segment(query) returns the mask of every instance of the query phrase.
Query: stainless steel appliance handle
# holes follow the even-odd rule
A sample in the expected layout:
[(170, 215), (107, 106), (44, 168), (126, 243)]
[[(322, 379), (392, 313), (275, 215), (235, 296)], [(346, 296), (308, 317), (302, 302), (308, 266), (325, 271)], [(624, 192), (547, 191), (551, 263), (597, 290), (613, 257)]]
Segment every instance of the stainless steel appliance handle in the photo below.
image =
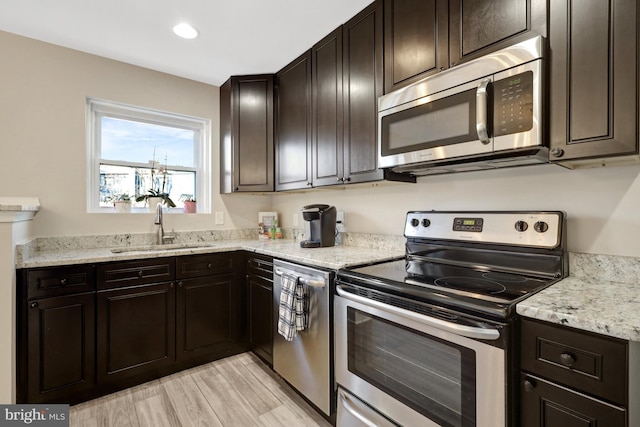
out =
[(500, 336), (500, 332), (496, 329), (488, 329), (456, 324), (417, 313), (391, 305), (383, 303), (348, 292), (341, 285), (336, 286), (337, 294), (344, 298), (394, 314), (401, 316), (414, 321), (458, 335), (470, 338), (488, 340), (497, 340)]
[[(288, 273), (298, 276), (301, 283), (307, 286), (313, 287), (322, 288), (326, 287), (326, 281), (322, 278), (300, 274), (292, 271), (286, 270)], [(279, 276), (281, 276), (285, 270), (278, 268), (274, 268), (274, 273)]]
[(488, 93), (487, 89), (491, 79), (483, 79), (477, 88), (476, 93), (476, 129), (479, 140), (484, 144), (488, 144), (490, 140), (488, 132), (488, 116), (487, 112), (488, 108)]
[(369, 427), (379, 427), (379, 424), (369, 419), (363, 414), (357, 411), (357, 409), (351, 404), (351, 400), (344, 392), (340, 391), (339, 394), (342, 406), (347, 412), (360, 421), (365, 425)]

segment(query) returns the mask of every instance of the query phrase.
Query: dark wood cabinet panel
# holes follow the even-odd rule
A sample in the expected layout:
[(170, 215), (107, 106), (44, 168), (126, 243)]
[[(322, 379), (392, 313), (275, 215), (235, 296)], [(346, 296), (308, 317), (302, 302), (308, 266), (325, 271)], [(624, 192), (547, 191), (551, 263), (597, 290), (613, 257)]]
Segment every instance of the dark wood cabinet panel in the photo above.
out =
[(68, 403), (89, 392), (95, 385), (95, 293), (86, 293), (72, 296), (56, 297), (30, 301), (27, 309), (28, 327), (27, 331), (28, 339), (27, 364), (28, 392), (26, 398), (29, 403), (52, 402)]
[(449, 62), (448, 41), (448, 0), (384, 0), (384, 88), (386, 93), (414, 82), (448, 67)]
[(312, 47), (312, 109), (313, 113), (312, 130), (312, 181), (314, 186), (334, 185), (340, 182), (343, 177), (343, 137), (342, 60), (342, 27), (341, 26)]
[(311, 91), (312, 87), (311, 74), (311, 50), (309, 50), (278, 72), (276, 78), (276, 191), (310, 188), (312, 184), (311, 144), (312, 116)]
[(246, 280), (247, 298), (247, 338), (250, 349), (267, 363), (271, 365), (273, 361), (272, 357), (274, 318), (272, 297), (273, 287), (273, 257), (257, 254), (247, 254)]
[(130, 377), (138, 375), (151, 375), (159, 369), (168, 367), (175, 362), (175, 289), (173, 281), (162, 283), (97, 292), (97, 380), (102, 384), (116, 383)]
[(450, 64), (454, 65), (486, 54), (522, 40), (531, 36), (529, 33), (533, 28), (537, 34), (545, 35), (546, 19), (546, 10), (543, 0), (497, 0), (485, 1), (463, 0), (450, 0)]
[(226, 355), (230, 352), (233, 339), (237, 339), (238, 332), (234, 329), (239, 320), (237, 310), (233, 308), (238, 304), (237, 289), (240, 285), (235, 274), (226, 274), (178, 281), (176, 312), (177, 316), (177, 331), (176, 335), (177, 345), (177, 358), (179, 362), (190, 359), (210, 357), (212, 355)]
[(228, 273), (242, 269), (242, 255), (236, 252), (225, 252), (223, 253), (212, 253), (208, 254), (184, 256), (176, 258), (176, 278), (181, 279), (206, 276), (218, 274)]
[(262, 75), (231, 77), (221, 88), (220, 94), (221, 134), (221, 193), (249, 191), (274, 191), (274, 146), (273, 123), (273, 74)]
[(175, 259), (172, 257), (152, 259), (114, 263), (102, 264), (97, 266), (97, 286), (98, 290), (110, 289), (128, 286), (134, 286), (171, 280), (175, 279)]
[(559, 0), (550, 2), (549, 40), (551, 53), (549, 90), (550, 98), (550, 128), (551, 160), (562, 162), (571, 167), (574, 161), (638, 154), (637, 65), (637, 2), (633, 0)]
[(343, 179), (347, 182), (353, 183), (379, 180), (383, 179), (383, 171), (377, 168), (377, 98), (383, 94), (383, 13), (382, 0), (378, 0), (343, 25), (343, 87), (344, 135), (343, 139), (344, 153)]
[(623, 427), (627, 425), (626, 421), (627, 415), (624, 408), (611, 405), (559, 386), (540, 378), (522, 373), (521, 378), (522, 387), (521, 394), (521, 427), (585, 427), (608, 426)]
[(92, 265), (81, 265), (58, 268), (45, 268), (28, 270), (27, 275), (27, 280), (28, 286), (27, 295), (28, 299), (63, 295), (86, 292), (95, 291), (95, 267)]
[(627, 342), (542, 322), (523, 319), (521, 323), (521, 368), (525, 370), (553, 380), (564, 385), (569, 386), (622, 405), (626, 403), (627, 391), (623, 385), (627, 383)]

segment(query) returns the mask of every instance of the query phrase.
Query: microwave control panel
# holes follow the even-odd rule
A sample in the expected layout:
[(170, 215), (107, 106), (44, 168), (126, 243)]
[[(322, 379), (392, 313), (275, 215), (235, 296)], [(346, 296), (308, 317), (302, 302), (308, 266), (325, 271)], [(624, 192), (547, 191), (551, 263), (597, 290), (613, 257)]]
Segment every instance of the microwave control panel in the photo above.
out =
[(533, 128), (533, 71), (527, 71), (504, 79), (494, 81), (493, 86), (493, 92), (494, 136), (498, 136), (524, 132)]

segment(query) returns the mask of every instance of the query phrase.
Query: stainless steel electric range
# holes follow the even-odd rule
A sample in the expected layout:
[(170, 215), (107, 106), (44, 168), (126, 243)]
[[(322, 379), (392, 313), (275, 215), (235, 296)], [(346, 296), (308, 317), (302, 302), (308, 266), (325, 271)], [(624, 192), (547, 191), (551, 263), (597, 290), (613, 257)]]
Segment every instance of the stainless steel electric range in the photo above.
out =
[(456, 212), (425, 211), (407, 213), (405, 226), (406, 254), (404, 259), (338, 271), (334, 303), (336, 371), (338, 394), (337, 426), (406, 425), (468, 427), (516, 426), (517, 378), (517, 319), (514, 306), (523, 299), (568, 275), (568, 260), (565, 245), (566, 214), (559, 212)]

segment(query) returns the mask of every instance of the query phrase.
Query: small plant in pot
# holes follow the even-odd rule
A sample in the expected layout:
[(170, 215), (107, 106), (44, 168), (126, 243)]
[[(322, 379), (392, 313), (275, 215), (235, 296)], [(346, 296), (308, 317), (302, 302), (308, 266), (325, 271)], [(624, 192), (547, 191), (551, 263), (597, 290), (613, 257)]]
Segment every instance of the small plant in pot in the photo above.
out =
[(136, 198), (136, 202), (146, 201), (148, 205), (151, 210), (155, 209), (157, 203), (162, 203), (169, 207), (176, 207), (175, 203), (171, 199), (168, 193), (164, 193), (154, 189), (150, 189), (147, 194), (141, 195)]
[(129, 195), (125, 193), (118, 196), (114, 199), (114, 206), (115, 212), (120, 213), (131, 213), (131, 199)]
[(195, 198), (190, 198), (186, 200), (184, 200), (184, 208), (186, 213), (196, 213), (197, 211), (197, 204)]

